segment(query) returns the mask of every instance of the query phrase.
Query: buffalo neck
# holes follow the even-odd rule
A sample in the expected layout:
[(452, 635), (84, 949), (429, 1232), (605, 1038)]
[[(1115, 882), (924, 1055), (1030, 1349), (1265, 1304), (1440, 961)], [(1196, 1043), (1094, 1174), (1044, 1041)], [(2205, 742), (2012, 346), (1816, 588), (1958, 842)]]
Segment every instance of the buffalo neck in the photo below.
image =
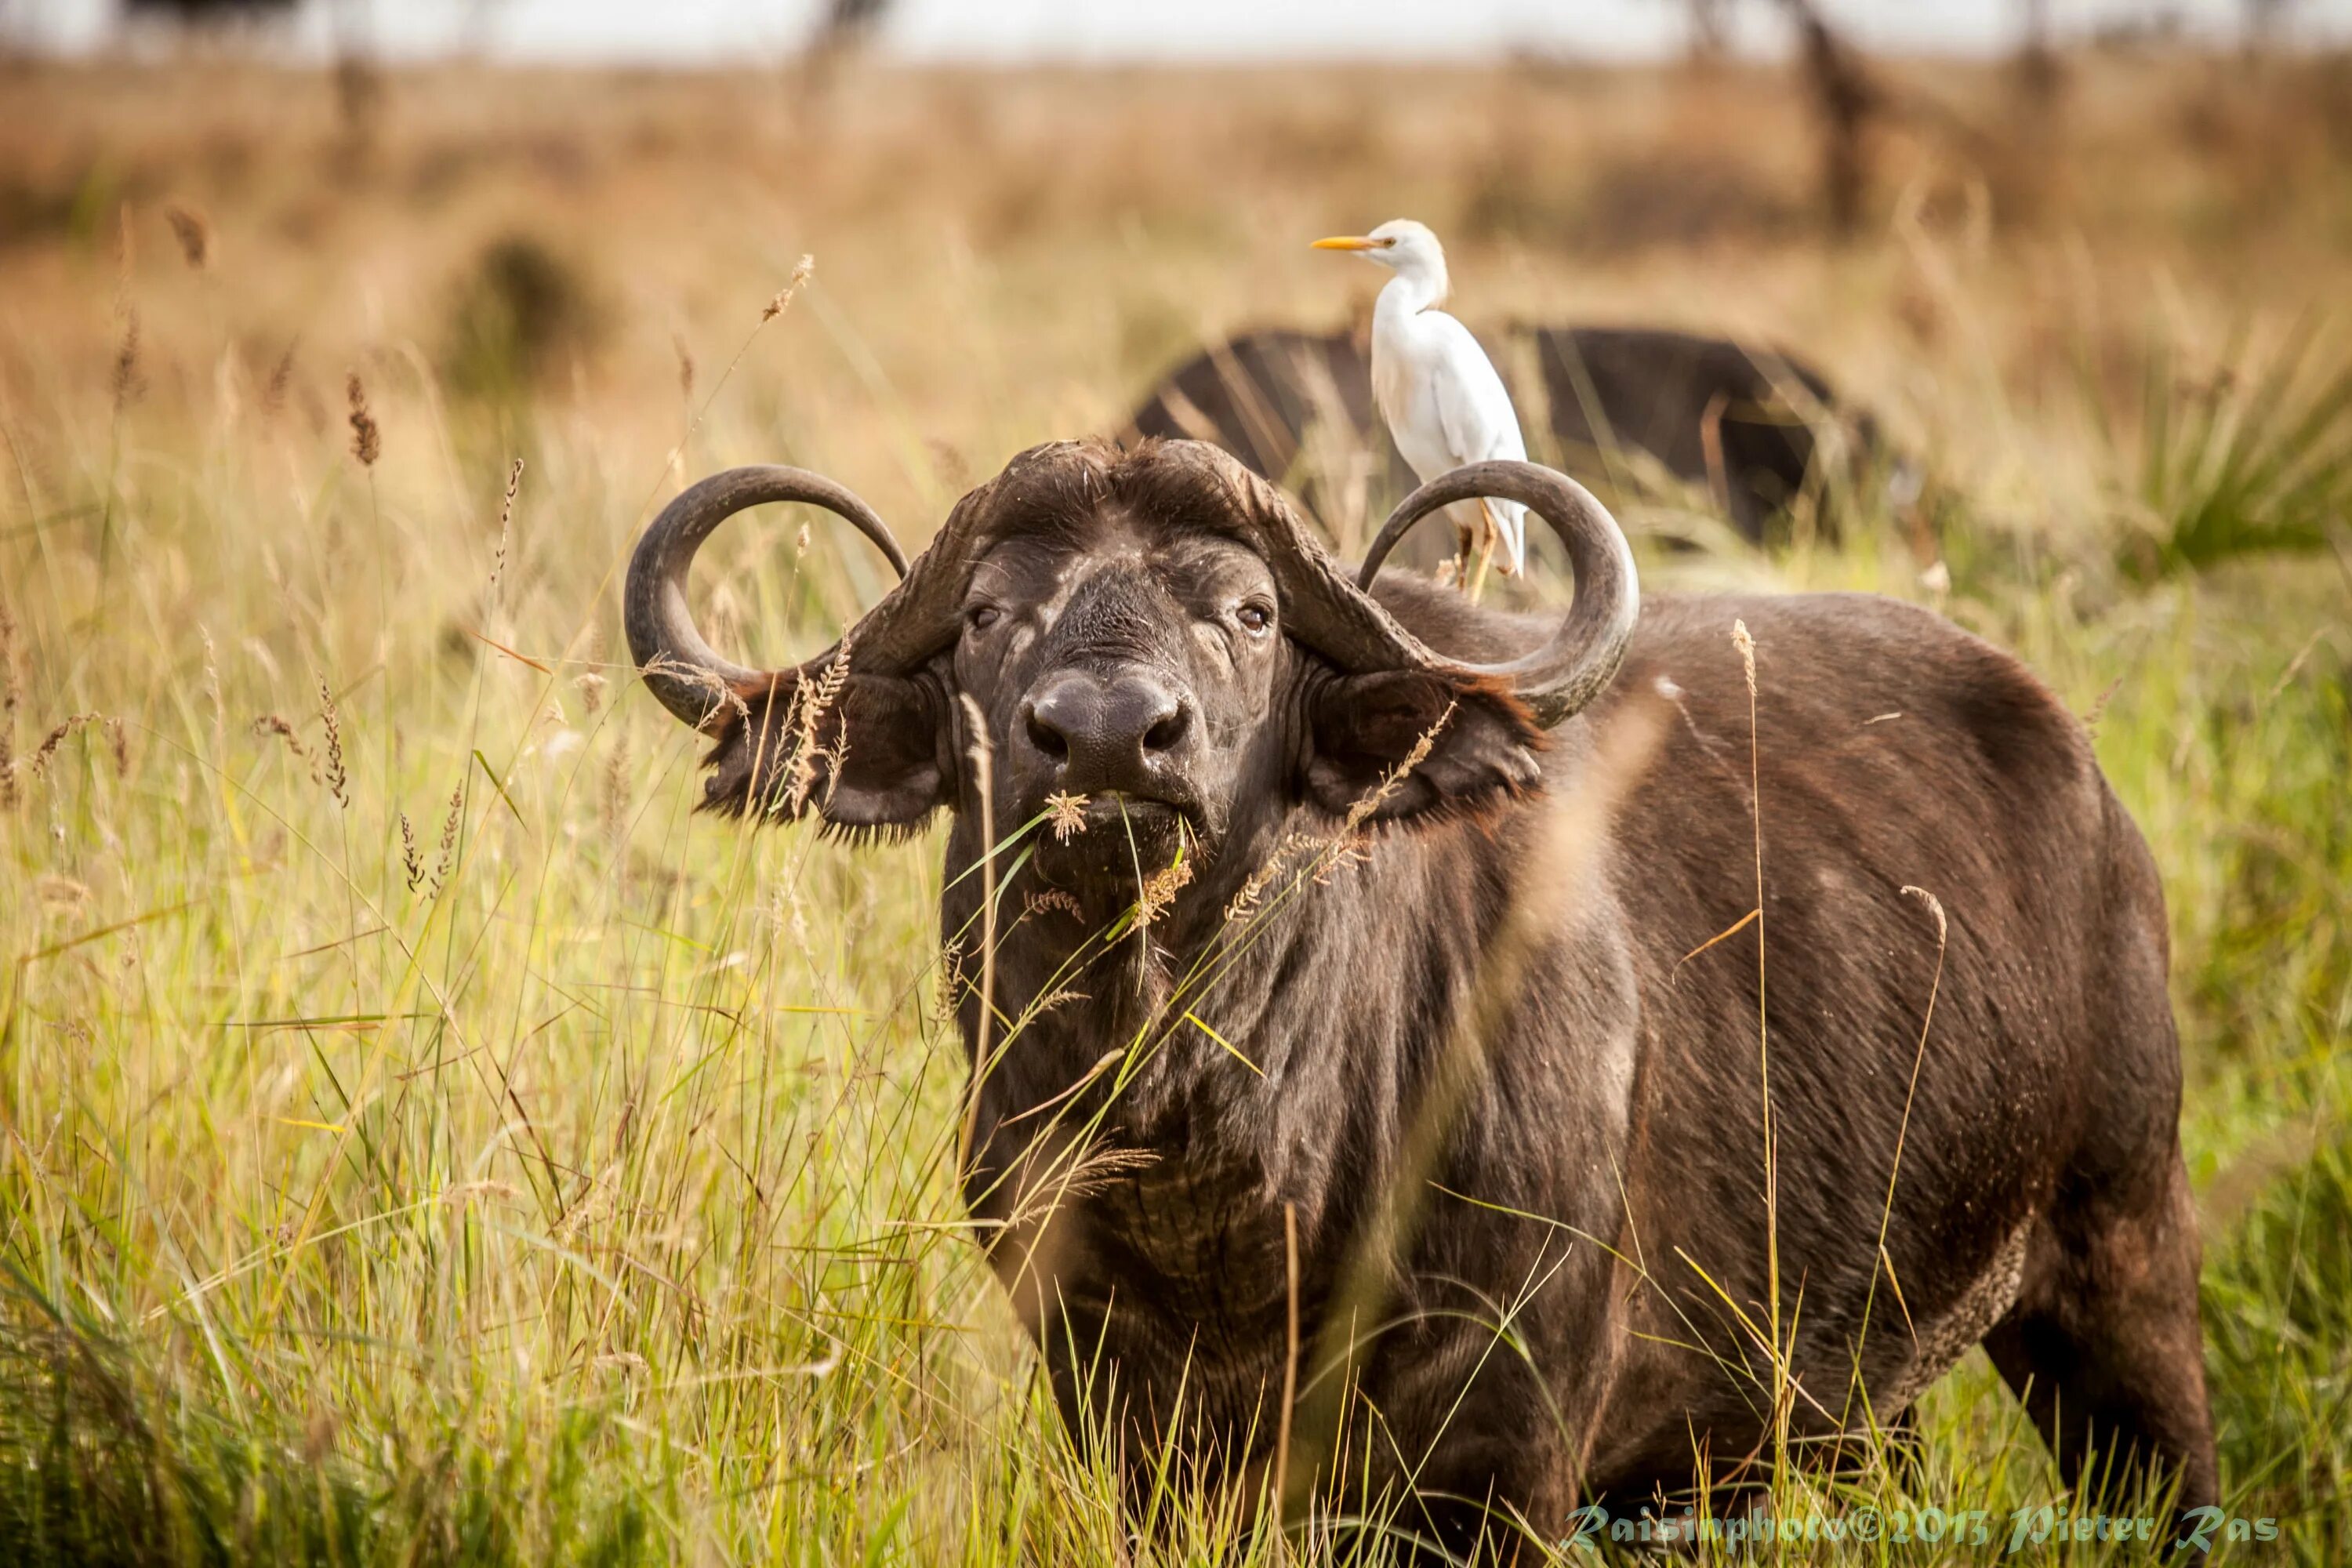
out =
[[(977, 1198), (1040, 1136), (1073, 1131), (1201, 1179), (1209, 1171), (1244, 1209), (1297, 1205), (1304, 1235), (1351, 1220), (1356, 1203), (1393, 1161), (1402, 1117), (1470, 995), (1484, 943), (1509, 902), (1506, 837), (1475, 819), (1342, 837), (1328, 818), (1301, 809), (1179, 897), (1157, 923), (1108, 945), (1058, 909), (1035, 907), (1020, 874), (1011, 878), (1000, 905), (990, 1058), (978, 1094), (975, 1157), (967, 1185)], [(969, 1054), (980, 1046), (978, 878), (963, 877), (942, 898), (942, 916), (964, 995), (959, 1016)], [(961, 818), (947, 858), (950, 879), (975, 858)]]

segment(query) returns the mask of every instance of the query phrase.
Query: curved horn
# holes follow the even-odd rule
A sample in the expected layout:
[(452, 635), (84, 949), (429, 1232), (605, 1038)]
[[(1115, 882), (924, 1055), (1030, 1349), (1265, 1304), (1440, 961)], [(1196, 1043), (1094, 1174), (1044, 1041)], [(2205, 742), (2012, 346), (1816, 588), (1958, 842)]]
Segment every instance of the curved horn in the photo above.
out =
[(698, 729), (722, 702), (722, 689), (767, 679), (763, 673), (734, 664), (708, 646), (693, 623), (686, 595), (687, 571), (702, 542), (727, 517), (755, 504), (795, 500), (821, 507), (848, 521), (878, 548), (902, 580), (909, 570), (906, 555), (881, 518), (850, 489), (822, 475), (786, 466), (761, 465), (731, 468), (700, 481), (679, 493), (647, 528), (632, 558), (625, 588), (624, 615), (630, 650), (647, 689), (675, 717)]
[(1420, 487), (1395, 508), (1372, 543), (1355, 583), (1367, 593), (1386, 556), (1415, 522), (1440, 507), (1466, 500), (1494, 498), (1520, 502), (1544, 518), (1565, 544), (1574, 575), (1575, 599), (1549, 640), (1541, 647), (1513, 660), (1490, 665), (1457, 660), (1426, 648), (1419, 650), (1432, 666), (1463, 675), (1503, 680), (1545, 729), (1555, 726), (1587, 705), (1614, 676), (1639, 616), (1639, 592), (1635, 567), (1623, 534), (1604, 507), (1580, 483), (1554, 470), (1524, 461), (1493, 460), (1454, 469)]

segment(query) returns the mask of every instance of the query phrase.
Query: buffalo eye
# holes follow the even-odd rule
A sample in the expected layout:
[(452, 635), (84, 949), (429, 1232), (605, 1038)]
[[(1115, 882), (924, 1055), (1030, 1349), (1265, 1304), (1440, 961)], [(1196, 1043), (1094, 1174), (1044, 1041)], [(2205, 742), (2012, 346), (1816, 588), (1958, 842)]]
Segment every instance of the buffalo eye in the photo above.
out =
[(1254, 635), (1262, 635), (1270, 625), (1271, 617), (1269, 611), (1260, 605), (1247, 604), (1239, 607), (1235, 613), (1236, 619), (1244, 629)]
[(1001, 618), (1001, 613), (997, 608), (988, 605), (980, 605), (972, 608), (967, 612), (968, 624), (973, 632), (984, 632), (995, 625)]

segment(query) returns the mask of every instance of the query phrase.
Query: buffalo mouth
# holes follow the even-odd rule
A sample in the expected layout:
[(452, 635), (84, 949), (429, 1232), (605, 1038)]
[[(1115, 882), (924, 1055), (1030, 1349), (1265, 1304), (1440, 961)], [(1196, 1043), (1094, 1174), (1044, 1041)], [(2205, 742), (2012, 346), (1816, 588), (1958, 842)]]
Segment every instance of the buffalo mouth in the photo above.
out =
[(1126, 884), (1131, 895), (1138, 881), (1153, 878), (1172, 865), (1197, 859), (1208, 837), (1202, 813), (1192, 801), (1110, 790), (1087, 796), (1057, 795), (1040, 803), (1032, 815), (1040, 815), (1035, 861), (1046, 879), (1056, 884)]

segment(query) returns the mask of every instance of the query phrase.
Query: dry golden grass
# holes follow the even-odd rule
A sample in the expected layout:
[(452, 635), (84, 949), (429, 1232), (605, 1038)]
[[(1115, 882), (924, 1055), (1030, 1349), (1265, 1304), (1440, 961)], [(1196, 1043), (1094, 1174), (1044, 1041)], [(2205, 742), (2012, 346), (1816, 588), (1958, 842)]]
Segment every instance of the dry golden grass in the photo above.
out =
[[(1575, 70), (921, 74), (853, 68), (815, 94), (798, 76), (521, 75), (457, 68), (388, 79), (372, 135), (355, 142), (339, 123), (328, 78), (240, 69), (15, 71), (0, 148), (13, 379), (36, 348), (67, 393), (115, 346), (117, 220), (129, 204), (135, 290), (152, 360), (210, 382), (224, 342), (257, 388), (293, 343), (297, 415), (313, 421), (348, 363), (447, 351), (469, 271), (498, 240), (531, 237), (576, 275), (582, 313), (540, 369), (551, 401), (594, 421), (614, 458), (658, 457), (675, 440), (679, 346), (708, 376), (800, 253), (819, 253), (818, 321), (779, 390), (796, 445), (854, 474), (894, 516), (912, 516), (1022, 442), (1116, 423), (1153, 374), (1209, 333), (1264, 321), (1339, 321), (1370, 299), (1372, 278), (1306, 251), (1302, 237), (1402, 213), (1425, 217), (1449, 239), (1466, 316), (1654, 321), (1790, 342), (1915, 428), (1938, 419), (1956, 374), (2028, 393), (2065, 372), (2074, 333), (2132, 340), (2160, 311), (2200, 333), (2344, 293), (2352, 128), (2341, 61), (2082, 60), (2053, 128), (2019, 127), (2015, 90), (1995, 68), (1889, 67), (1910, 101), (1930, 93), (1960, 132), (1915, 114), (1879, 139), (1875, 232), (1844, 250), (1815, 237), (1811, 122), (1780, 73)], [(188, 275), (167, 214), (173, 206), (210, 223), (215, 254)]]

